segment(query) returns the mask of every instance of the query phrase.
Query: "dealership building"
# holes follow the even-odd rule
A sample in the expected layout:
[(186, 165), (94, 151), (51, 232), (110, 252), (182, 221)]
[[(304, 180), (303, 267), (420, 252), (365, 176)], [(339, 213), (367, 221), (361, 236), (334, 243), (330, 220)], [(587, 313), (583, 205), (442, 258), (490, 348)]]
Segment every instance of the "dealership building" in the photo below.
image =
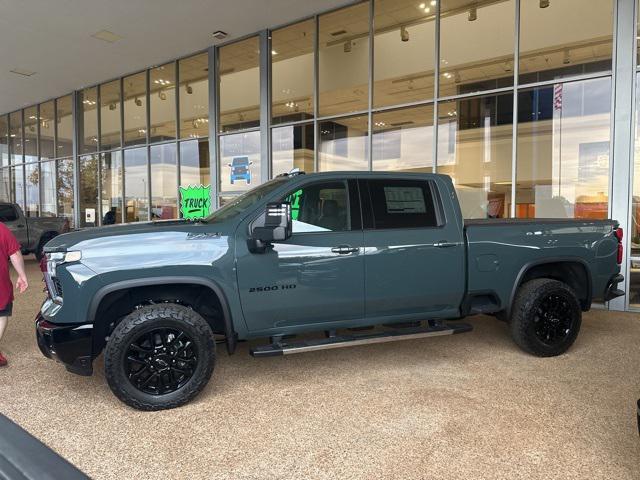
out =
[[(306, 172), (348, 170), (435, 172), (452, 176), (466, 218), (616, 218), (625, 229), (625, 273), (628, 295), (610, 303), (611, 309), (640, 309), (640, 233), (635, 199), (640, 196), (640, 145), (636, 138), (640, 79), (637, 69), (638, 6), (634, 0), (468, 0), (273, 1), (252, 2), (241, 0), (225, 5), (226, 18), (201, 10), (202, 2), (178, 2), (171, 12), (142, 13), (125, 1), (99, 7), (106, 12), (85, 12), (87, 21), (49, 18), (53, 31), (19, 32), (2, 59), (0, 114), (0, 200), (18, 203), (28, 216), (64, 216), (77, 228), (187, 216), (184, 199), (199, 198), (202, 215), (280, 173), (296, 168)], [(64, 64), (48, 70), (56, 55), (37, 55), (64, 40), (77, 43), (64, 53)], [(11, 13), (4, 19), (5, 40), (11, 40)]]

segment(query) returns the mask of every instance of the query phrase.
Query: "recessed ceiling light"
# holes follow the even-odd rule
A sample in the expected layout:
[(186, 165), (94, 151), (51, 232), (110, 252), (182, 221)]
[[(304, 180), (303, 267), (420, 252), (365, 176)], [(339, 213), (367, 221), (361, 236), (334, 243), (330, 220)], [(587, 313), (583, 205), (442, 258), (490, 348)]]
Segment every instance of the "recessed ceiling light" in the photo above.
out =
[(122, 39), (123, 37), (116, 34), (110, 31), (106, 30), (101, 30), (91, 35), (91, 37), (104, 41), (108, 43), (114, 43), (117, 41)]
[(213, 37), (219, 40), (221, 40), (225, 39), (228, 35), (226, 32), (219, 30), (212, 33)]
[(278, 54), (279, 53), (275, 50), (272, 50), (272, 55), (274, 55), (274, 56)]
[(10, 70), (10, 72), (18, 75), (30, 77), (36, 73), (37, 72), (25, 69), (15, 68)]

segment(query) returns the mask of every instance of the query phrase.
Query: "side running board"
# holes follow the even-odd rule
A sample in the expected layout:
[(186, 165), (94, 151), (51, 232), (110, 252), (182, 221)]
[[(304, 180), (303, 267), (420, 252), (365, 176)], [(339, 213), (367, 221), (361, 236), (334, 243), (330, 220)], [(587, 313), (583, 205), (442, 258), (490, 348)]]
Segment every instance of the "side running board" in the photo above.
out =
[(438, 336), (449, 335), (468, 332), (474, 328), (468, 323), (457, 323), (425, 328), (408, 328), (400, 330), (389, 330), (366, 334), (351, 334), (331, 336), (327, 338), (287, 342), (283, 341), (267, 345), (258, 346), (249, 351), (253, 357), (264, 357), (286, 355), (308, 352), (312, 351), (388, 342)]

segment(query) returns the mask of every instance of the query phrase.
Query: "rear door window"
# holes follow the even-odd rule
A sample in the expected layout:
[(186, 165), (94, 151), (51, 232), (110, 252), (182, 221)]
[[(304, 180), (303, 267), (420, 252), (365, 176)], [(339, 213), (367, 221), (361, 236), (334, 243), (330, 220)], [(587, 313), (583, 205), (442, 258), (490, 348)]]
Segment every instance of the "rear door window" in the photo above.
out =
[(12, 222), (17, 220), (17, 214), (15, 209), (12, 205), (4, 205), (0, 205), (0, 222)]
[(375, 229), (422, 228), (439, 226), (439, 221), (432, 189), (430, 182), (419, 180), (396, 180), (374, 179), (368, 181), (370, 199), (373, 216), (373, 225)]

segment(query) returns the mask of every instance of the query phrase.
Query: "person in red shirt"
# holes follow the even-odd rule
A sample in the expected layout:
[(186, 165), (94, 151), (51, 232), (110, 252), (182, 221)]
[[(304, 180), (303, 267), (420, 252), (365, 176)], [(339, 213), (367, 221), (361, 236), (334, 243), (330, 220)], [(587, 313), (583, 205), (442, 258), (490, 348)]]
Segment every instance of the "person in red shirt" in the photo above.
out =
[[(8, 323), (8, 317), (12, 315), (13, 297), (13, 287), (9, 273), (9, 260), (18, 274), (18, 279), (16, 283), (16, 288), (22, 293), (27, 290), (28, 284), (25, 272), (24, 263), (19, 242), (11, 232), (4, 224), (0, 223), (0, 341)], [(0, 351), (0, 367), (7, 365), (7, 359)]]

